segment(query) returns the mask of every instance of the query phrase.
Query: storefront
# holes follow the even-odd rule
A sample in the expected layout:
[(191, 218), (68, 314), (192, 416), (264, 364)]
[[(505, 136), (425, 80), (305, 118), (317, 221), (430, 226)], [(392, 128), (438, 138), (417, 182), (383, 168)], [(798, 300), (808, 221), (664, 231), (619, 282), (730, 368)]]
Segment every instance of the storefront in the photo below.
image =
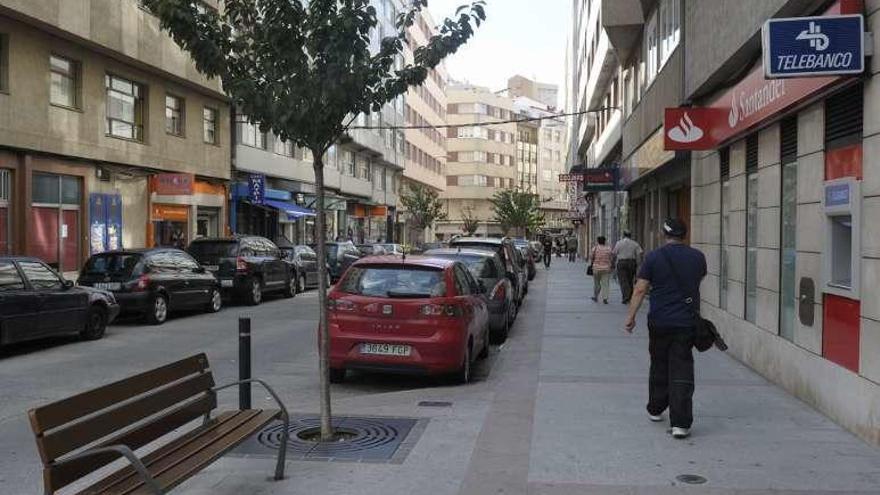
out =
[(150, 178), (150, 203), (147, 230), (147, 246), (164, 246), (184, 248), (195, 238), (201, 236), (217, 236), (226, 235), (225, 214), (227, 191), (225, 184), (197, 179), (189, 174), (157, 174)]
[(257, 181), (254, 183), (250, 181), (236, 183), (232, 192), (233, 215), (234, 221), (233, 228), (235, 232), (262, 236), (272, 240), (285, 239), (293, 244), (312, 244), (315, 212), (299, 203), (305, 202), (305, 195), (266, 186), (266, 177), (254, 176)]

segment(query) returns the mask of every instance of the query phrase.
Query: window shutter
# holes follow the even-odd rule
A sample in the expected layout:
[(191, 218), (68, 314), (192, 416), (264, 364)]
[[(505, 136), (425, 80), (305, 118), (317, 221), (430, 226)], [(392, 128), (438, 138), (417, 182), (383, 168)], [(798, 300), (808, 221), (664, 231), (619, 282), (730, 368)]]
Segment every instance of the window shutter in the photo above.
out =
[(754, 133), (746, 138), (746, 172), (749, 173), (756, 171), (758, 167), (758, 149), (759, 147), (758, 134)]
[(863, 90), (863, 83), (858, 83), (841, 91), (825, 100), (825, 141), (826, 149), (842, 147), (858, 142), (862, 138), (864, 105)]
[(722, 182), (729, 180), (730, 158), (730, 147), (725, 147), (719, 150), (720, 166), (720, 176)]
[(797, 116), (795, 115), (782, 120), (780, 126), (780, 151), (781, 153), (780, 160), (783, 164), (793, 162), (797, 160), (798, 136), (798, 123)]

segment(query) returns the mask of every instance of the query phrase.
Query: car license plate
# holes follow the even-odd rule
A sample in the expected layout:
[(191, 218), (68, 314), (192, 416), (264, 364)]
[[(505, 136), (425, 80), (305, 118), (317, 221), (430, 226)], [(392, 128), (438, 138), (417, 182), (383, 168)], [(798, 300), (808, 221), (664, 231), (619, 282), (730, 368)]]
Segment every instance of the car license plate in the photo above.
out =
[(222, 280), (221, 283), (221, 287), (227, 288), (229, 287), (233, 287), (234, 283), (234, 281), (232, 280)]
[(94, 287), (98, 289), (113, 291), (117, 291), (121, 289), (121, 283), (117, 282), (103, 282), (101, 283), (94, 283)]
[(205, 270), (213, 272), (219, 271), (219, 266), (217, 265), (204, 265)]
[(406, 357), (411, 355), (411, 348), (409, 345), (383, 344), (363, 343), (360, 347), (361, 354), (393, 356), (397, 356)]

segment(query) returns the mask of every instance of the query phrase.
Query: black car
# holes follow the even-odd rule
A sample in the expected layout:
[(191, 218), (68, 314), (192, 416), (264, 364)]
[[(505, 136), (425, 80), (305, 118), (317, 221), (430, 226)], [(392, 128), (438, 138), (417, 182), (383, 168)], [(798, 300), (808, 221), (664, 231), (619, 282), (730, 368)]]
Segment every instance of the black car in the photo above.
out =
[(315, 288), (319, 285), (319, 280), (317, 256), (313, 249), (305, 245), (292, 245), (290, 246), (281, 246), (285, 261), (292, 265), (296, 273), (297, 287), (297, 292), (302, 292), (308, 288)]
[(218, 279), (225, 294), (234, 295), (250, 305), (261, 304), (264, 292), (280, 292), (286, 297), (294, 297), (296, 293), (296, 282), (295, 275), (289, 264), (285, 261), (283, 252), (270, 240), (262, 237), (242, 235), (229, 238), (205, 238), (192, 241), (187, 250), (205, 269), (213, 273)]
[(534, 279), (536, 275), (536, 264), (537, 254), (533, 249), (529, 241), (522, 239), (515, 239), (513, 242), (515, 246), (519, 249), (527, 264), (528, 274), (528, 280), (530, 281)]
[(0, 257), (0, 345), (64, 334), (77, 334), (87, 340), (100, 339), (104, 334), (107, 326), (119, 314), (119, 307), (113, 295), (106, 291), (83, 287), (77, 287), (70, 281), (66, 280), (39, 259), (24, 257)]
[(184, 251), (170, 248), (153, 248), (105, 252), (91, 256), (80, 272), (77, 284), (109, 291), (114, 294), (123, 312), (143, 315), (150, 324), (158, 325), (164, 323), (171, 311), (200, 309), (209, 312), (218, 312), (222, 306), (220, 285), (214, 275), (208, 272)]
[[(326, 253), (327, 263), (330, 275), (331, 283), (337, 282), (348, 267), (363, 256), (357, 247), (351, 242), (326, 242)], [(315, 250), (315, 245), (311, 247)]]
[(505, 267), (505, 271), (513, 286), (516, 295), (515, 300), (518, 306), (521, 305), (528, 289), (528, 283), (527, 270), (525, 262), (520, 253), (509, 239), (493, 238), (472, 238), (458, 238), (450, 242), (450, 247), (455, 248), (471, 248), (495, 251), (500, 255)]
[(497, 344), (502, 343), (506, 340), (511, 326), (516, 316), (516, 303), (514, 299), (515, 295), (511, 281), (505, 275), (504, 264), (499, 254), (493, 251), (476, 249), (444, 248), (428, 250), (423, 254), (427, 256), (461, 261), (471, 273), (486, 289), (490, 319), (490, 334), (492, 342)]

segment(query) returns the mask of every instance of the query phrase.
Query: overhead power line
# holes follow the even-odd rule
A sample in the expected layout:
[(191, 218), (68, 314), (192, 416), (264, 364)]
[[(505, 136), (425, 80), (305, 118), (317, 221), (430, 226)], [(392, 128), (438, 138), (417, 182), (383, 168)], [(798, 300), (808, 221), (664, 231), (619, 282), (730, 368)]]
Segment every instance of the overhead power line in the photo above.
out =
[(607, 110), (620, 110), (620, 107), (603, 107), (598, 109), (567, 113), (562, 113), (539, 117), (532, 117), (513, 119), (461, 124), (424, 125), (394, 126), (390, 125), (372, 126), (351, 126), (350, 129), (364, 129), (375, 130), (384, 129), (395, 130), (418, 129), (435, 129), (465, 127), (479, 127), (484, 126), (514, 123), (533, 122), (596, 113)]

